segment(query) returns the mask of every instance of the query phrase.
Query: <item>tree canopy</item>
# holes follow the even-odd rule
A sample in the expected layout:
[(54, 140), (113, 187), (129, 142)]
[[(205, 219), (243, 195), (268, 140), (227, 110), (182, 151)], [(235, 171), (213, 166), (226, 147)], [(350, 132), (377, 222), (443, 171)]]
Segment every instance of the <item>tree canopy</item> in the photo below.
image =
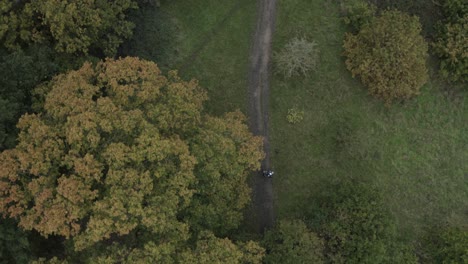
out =
[(395, 228), (395, 221), (385, 204), (382, 196), (378, 189), (367, 185), (361, 182), (354, 182), (347, 179), (332, 188), (333, 193), (328, 193), (321, 203), (320, 207), (308, 213), (319, 221), (319, 233), (325, 241), (325, 251), (326, 259), (332, 263), (417, 263), (417, 259), (412, 253), (410, 247), (400, 241)]
[(398, 99), (407, 99), (418, 94), (421, 86), (426, 83), (428, 76), (426, 65), (427, 51), (428, 47), (420, 33), (421, 31), (421, 26), (418, 18), (406, 14), (398, 11), (384, 11), (380, 16), (375, 18), (369, 23), (363, 25), (359, 32), (355, 35), (347, 33), (344, 43), (344, 54), (347, 58), (346, 65), (353, 75), (359, 77), (363, 83), (369, 90), (370, 94), (384, 100), (387, 104)]
[(444, 77), (451, 81), (468, 82), (468, 2), (461, 0), (444, 0), (442, 7), (445, 18), (438, 26), (438, 30), (436, 40), (433, 44), (434, 50), (441, 60), (440, 65), (441, 72)]
[(0, 50), (0, 84), (0, 150), (14, 147), (17, 133), (15, 126), (20, 116), (29, 110), (31, 101), (30, 95), (33, 88), (39, 83), (52, 77), (58, 70), (58, 64), (49, 58), (53, 56), (51, 50), (45, 47), (32, 47), (25, 51), (16, 51), (9, 54), (4, 54), (4, 50)]
[(292, 263), (315, 263), (319, 264), (324, 262), (323, 255), (323, 241), (314, 233), (308, 229), (304, 222), (297, 220), (281, 220), (274, 229), (267, 231), (263, 240), (263, 244), (267, 250), (268, 253), (265, 258), (265, 263)]
[(20, 1), (0, 0), (0, 39), (7, 48), (14, 49), (32, 43), (39, 43), (50, 41), (57, 51), (69, 53), (87, 53), (92, 49), (98, 49), (108, 56), (114, 55), (119, 45), (132, 34), (133, 24), (126, 20), (126, 15), (128, 10), (137, 8), (137, 2), (130, 0), (119, 0), (115, 1), (97, 0), (74, 1), (70, 0), (30, 0)]
[[(140, 248), (146, 247), (170, 257), (193, 236), (205, 230), (213, 230), (215, 236), (238, 226), (241, 219), (241, 211), (249, 200), (249, 190), (246, 180), (249, 171), (260, 167), (262, 139), (250, 133), (240, 112), (228, 113), (222, 117), (209, 116), (202, 111), (203, 103), (207, 98), (206, 92), (200, 88), (196, 80), (187, 82), (180, 79), (174, 71), (164, 76), (154, 63), (129, 57), (117, 60), (110, 59), (96, 64), (85, 63), (81, 69), (55, 77), (44, 90), (48, 90), (40, 113), (23, 115), (18, 123), (19, 141), (17, 147), (0, 153), (0, 213), (19, 220), (19, 226), (27, 230), (35, 230), (44, 236), (59, 235), (71, 241), (76, 251), (86, 250), (101, 244), (116, 244), (138, 237), (147, 239), (134, 239)], [(134, 247), (126, 244), (131, 253)]]

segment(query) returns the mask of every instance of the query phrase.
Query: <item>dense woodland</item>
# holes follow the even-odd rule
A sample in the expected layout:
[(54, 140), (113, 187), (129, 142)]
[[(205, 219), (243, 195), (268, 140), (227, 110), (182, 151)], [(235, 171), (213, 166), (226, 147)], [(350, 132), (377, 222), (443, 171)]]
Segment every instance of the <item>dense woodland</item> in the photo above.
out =
[[(272, 65), (271, 119), (273, 163), (278, 178), (273, 178), (275, 188), (276, 226), (261, 233), (253, 227), (250, 181), (263, 160), (263, 138), (253, 135), (247, 127), (245, 82), (251, 33), (255, 26), (255, 3), (241, 0), (239, 10), (215, 33), (216, 21), (223, 21), (230, 1), (60, 0), (0, 0), (0, 263), (468, 263), (468, 2), (464, 0), (409, 1), (371, 0), (299, 0), (279, 1)], [(205, 32), (217, 35), (208, 39)]]

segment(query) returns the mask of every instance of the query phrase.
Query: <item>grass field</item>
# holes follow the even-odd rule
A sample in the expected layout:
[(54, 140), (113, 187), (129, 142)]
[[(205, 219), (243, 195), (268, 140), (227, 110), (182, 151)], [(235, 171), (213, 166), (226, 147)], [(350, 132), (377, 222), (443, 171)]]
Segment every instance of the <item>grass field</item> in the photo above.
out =
[[(345, 68), (341, 45), (346, 29), (340, 18), (340, 9), (337, 1), (323, 0), (289, 0), (279, 1), (277, 25), (273, 46), (277, 52), (291, 37), (302, 36), (319, 43), (320, 60), (318, 69), (307, 78), (286, 79), (277, 75), (273, 75), (270, 102), (270, 130), (272, 149), (272, 164), (278, 175), (274, 181), (278, 217), (302, 217), (305, 208), (324, 192), (330, 192), (330, 184), (349, 178), (365, 181), (379, 188), (396, 219), (400, 233), (412, 240), (428, 226), (446, 221), (465, 222), (468, 205), (468, 114), (467, 91), (455, 91), (439, 80), (435, 70), (431, 67), (431, 81), (423, 87), (421, 95), (413, 100), (386, 108), (383, 103), (370, 97), (357, 79), (353, 79)], [(184, 78), (196, 78), (209, 92), (208, 110), (218, 114), (236, 109), (246, 110), (248, 56), (255, 20), (255, 1), (241, 0), (238, 8), (236, 2), (226, 0), (190, 1), (166, 1), (161, 9), (141, 9), (134, 17), (137, 24), (135, 38), (124, 47), (125, 53), (156, 61), (163, 70), (178, 69)], [(301, 123), (294, 125), (287, 123), (286, 114), (292, 106), (304, 110), (305, 116)]]
[(125, 48), (127, 54), (137, 56), (157, 62), (163, 70), (178, 69), (181, 76), (185, 79), (197, 78), (203, 87), (208, 90), (210, 99), (207, 104), (207, 110), (219, 114), (237, 109), (246, 110), (247, 75), (250, 46), (255, 20), (255, 1), (243, 0), (236, 1), (224, 0), (197, 0), (185, 1), (165, 1), (161, 8), (152, 8), (140, 10), (133, 16), (137, 25), (133, 39)]
[[(383, 103), (369, 96), (358, 80), (353, 79), (345, 68), (341, 45), (346, 29), (340, 19), (340, 9), (337, 1), (315, 0), (289, 0), (279, 2), (274, 50), (279, 51), (287, 41), (297, 35), (316, 41), (321, 52), (319, 66), (309, 77), (288, 79), (275, 75), (272, 80), (271, 103), (271, 125), (272, 163), (278, 175), (275, 179), (276, 206), (280, 217), (302, 217), (304, 208), (323, 192), (330, 192), (329, 184), (347, 178), (363, 180), (380, 188), (389, 207), (395, 216), (400, 233), (406, 238), (413, 239), (429, 225), (450, 221), (466, 223), (466, 216), (468, 205), (468, 112), (467, 91), (444, 92), (446, 85), (437, 80), (437, 74), (431, 69), (431, 81), (423, 87), (421, 95), (415, 99), (405, 103), (395, 104), (388, 108), (384, 107)], [(293, 125), (288, 123), (286, 117), (288, 109), (293, 107), (304, 110), (305, 116), (301, 123)]]

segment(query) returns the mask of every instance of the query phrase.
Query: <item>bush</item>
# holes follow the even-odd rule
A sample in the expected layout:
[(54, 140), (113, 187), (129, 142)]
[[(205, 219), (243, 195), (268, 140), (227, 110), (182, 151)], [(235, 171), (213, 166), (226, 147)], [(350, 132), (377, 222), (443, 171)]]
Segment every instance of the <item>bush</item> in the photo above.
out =
[(351, 72), (353, 76), (359, 76), (364, 85), (369, 89), (370, 94), (385, 101), (388, 104), (397, 99), (407, 99), (418, 94), (421, 86), (427, 81), (428, 77), (425, 61), (427, 56), (427, 45), (420, 34), (421, 26), (417, 18), (408, 15), (398, 11), (384, 11), (380, 17), (376, 17), (371, 24), (364, 25), (357, 35), (347, 33), (344, 42), (344, 54), (347, 58), (346, 65)]
[(437, 36), (433, 46), (435, 54), (441, 59), (440, 66), (441, 74), (450, 81), (457, 81), (464, 82), (468, 81), (468, 2), (459, 0), (446, 0), (443, 6), (443, 9), (445, 18), (444, 22), (439, 24), (437, 28)]
[(304, 111), (298, 109), (294, 107), (289, 109), (288, 108), (288, 113), (286, 117), (287, 117), (287, 121), (292, 124), (296, 124), (302, 121), (304, 117)]
[(344, 2), (342, 7), (345, 14), (344, 20), (345, 24), (349, 25), (353, 31), (357, 32), (365, 25), (370, 23), (374, 17), (376, 12), (376, 8), (374, 5), (370, 4), (363, 0), (352, 0)]
[(276, 228), (267, 232), (263, 240), (263, 245), (267, 250), (267, 255), (264, 259), (265, 263), (278, 263), (285, 264), (289, 263), (293, 264), (298, 263), (323, 263), (323, 258), (322, 253), (323, 247), (323, 243), (317, 235), (309, 230), (303, 222), (299, 220), (281, 220)]
[(291, 77), (297, 75), (302, 75), (307, 76), (308, 72), (315, 69), (317, 65), (318, 61), (318, 56), (319, 52), (317, 48), (317, 45), (314, 41), (310, 42), (303, 38), (298, 38), (296, 37), (286, 44), (285, 48), (280, 52), (275, 54), (274, 58), (276, 61), (277, 67), (277, 71), (283, 74), (287, 77)]

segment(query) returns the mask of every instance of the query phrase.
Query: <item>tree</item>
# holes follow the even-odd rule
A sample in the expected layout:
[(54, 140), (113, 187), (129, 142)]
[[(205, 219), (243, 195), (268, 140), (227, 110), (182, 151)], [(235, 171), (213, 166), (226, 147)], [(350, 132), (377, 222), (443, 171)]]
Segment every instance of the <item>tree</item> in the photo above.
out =
[(282, 220), (273, 230), (269, 230), (265, 235), (263, 242), (264, 247), (267, 249), (267, 254), (265, 258), (265, 263), (323, 263), (323, 242), (315, 233), (311, 232), (303, 222), (299, 220)]
[(289, 41), (281, 52), (275, 54), (274, 58), (275, 58), (277, 66), (277, 71), (283, 74), (287, 77), (291, 77), (297, 75), (302, 75), (307, 76), (308, 72), (315, 69), (317, 67), (319, 51), (315, 42), (310, 42), (303, 38), (298, 38), (296, 37)]
[(353, 33), (358, 32), (365, 25), (371, 23), (373, 18), (375, 17), (376, 11), (376, 6), (364, 0), (353, 0), (347, 1), (342, 2), (342, 8), (344, 15), (344, 20), (345, 24), (349, 25), (353, 32)]
[(450, 81), (457, 81), (464, 82), (468, 81), (468, 4), (466, 1), (458, 0), (446, 0), (443, 4), (443, 9), (445, 18), (443, 22), (438, 25), (438, 29), (436, 41), (433, 44), (434, 51), (441, 58), (440, 67), (442, 75)]
[(445, 264), (452, 263), (468, 263), (468, 229), (465, 227), (439, 227), (432, 229), (425, 241), (426, 243), (424, 249), (426, 257), (423, 262), (430, 263), (441, 263)]
[(223, 118), (216, 118), (207, 116), (201, 125), (200, 132), (193, 136), (190, 146), (191, 152), (196, 158), (195, 173), (197, 177), (194, 187), (197, 191), (192, 200), (191, 204), (186, 211), (187, 216), (190, 220), (192, 227), (200, 230), (205, 229), (211, 230), (218, 235), (225, 235), (231, 230), (238, 227), (243, 218), (243, 209), (250, 200), (250, 189), (246, 183), (248, 175), (247, 171), (258, 169), (258, 161), (263, 158), (263, 152), (258, 150), (261, 143), (260, 138), (252, 138), (245, 121), (245, 117), (239, 112), (227, 113)]
[(372, 23), (365, 24), (356, 35), (347, 33), (344, 42), (344, 54), (347, 58), (346, 65), (351, 72), (353, 76), (359, 76), (364, 85), (366, 86), (371, 94), (383, 100), (388, 104), (397, 99), (408, 99), (418, 94), (421, 86), (427, 81), (428, 77), (427, 71), (425, 63), (427, 55), (427, 45), (420, 34), (421, 28), (418, 18), (407, 15), (398, 11), (384, 11), (380, 16), (372, 20)]
[(381, 195), (378, 190), (363, 183), (357, 183), (345, 181), (337, 186), (332, 187), (333, 192), (329, 193), (327, 197), (323, 197), (320, 208), (311, 212), (319, 221), (319, 232), (325, 241), (325, 251), (326, 259), (333, 263), (417, 263), (417, 259), (411, 251), (409, 246), (399, 241), (392, 216), (386, 207)]
[(0, 264), (15, 263), (27, 263), (30, 258), (30, 248), (26, 233), (19, 229), (18, 228), (15, 222), (9, 219), (1, 219), (0, 224)]
[(86, 54), (93, 49), (101, 50), (107, 56), (113, 56), (123, 40), (131, 36), (134, 25), (126, 20), (126, 14), (128, 10), (137, 8), (137, 2), (130, 0), (121, 0), (115, 1), (97, 0), (77, 1), (65, 0), (21, 1), (18, 5), (9, 0), (0, 0), (0, 11), (3, 15), (0, 19), (0, 38), (7, 48), (14, 49), (26, 44), (50, 41), (57, 51), (69, 53), (82, 53)]
[(30, 109), (31, 100), (30, 95), (33, 88), (39, 83), (48, 79), (58, 71), (58, 64), (54, 61), (50, 59), (52, 53), (47, 47), (32, 47), (25, 51), (18, 51), (8, 54), (3, 54), (0, 50), (0, 72), (2, 72), (0, 79), (0, 151), (6, 148), (11, 148), (15, 146), (16, 137), (17, 131), (15, 126), (20, 116)]
[[(49, 89), (40, 113), (23, 115), (18, 123), (20, 133), (17, 147), (0, 153), (0, 211), (3, 215), (18, 219), (21, 227), (27, 230), (34, 229), (44, 236), (59, 235), (71, 241), (76, 251), (84, 251), (116, 243), (131, 252), (134, 248), (155, 247), (172, 257), (179, 248), (186, 246), (190, 237), (202, 231), (200, 208), (212, 210), (206, 213), (221, 222), (206, 223), (206, 228), (222, 226), (225, 220), (219, 213), (227, 213), (227, 227), (234, 227), (239, 224), (241, 211), (248, 200), (247, 175), (251, 169), (258, 169), (263, 156), (261, 138), (252, 136), (244, 122), (244, 117), (239, 113), (229, 113), (223, 118), (211, 117), (202, 112), (203, 103), (208, 97), (195, 80), (183, 82), (174, 71), (164, 77), (154, 63), (130, 58), (100, 62), (96, 66), (86, 63), (81, 69), (57, 76), (49, 84)], [(217, 208), (221, 201), (230, 203)]]
[(264, 253), (264, 249), (260, 247), (256, 243), (250, 242), (237, 246), (228, 239), (223, 239), (217, 238), (212, 234), (205, 232), (200, 235), (195, 249), (184, 252), (180, 255), (179, 263), (198, 263), (202, 264), (207, 263), (245, 263), (260, 264)]

